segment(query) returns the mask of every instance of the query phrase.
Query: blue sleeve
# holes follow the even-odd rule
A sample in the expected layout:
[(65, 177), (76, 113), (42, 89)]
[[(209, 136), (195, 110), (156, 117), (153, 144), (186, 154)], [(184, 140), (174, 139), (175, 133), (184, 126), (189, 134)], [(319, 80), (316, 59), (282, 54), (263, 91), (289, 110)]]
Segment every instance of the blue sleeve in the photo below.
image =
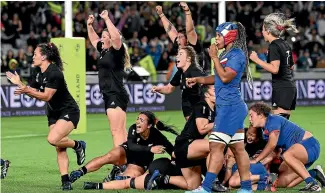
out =
[(246, 59), (245, 55), (241, 54), (243, 53), (236, 53), (238, 52), (234, 53), (229, 57), (225, 67), (228, 67), (232, 69), (237, 72), (237, 74), (242, 72), (245, 68), (244, 67), (246, 63)]
[(267, 128), (268, 134), (269, 134), (274, 131), (280, 131), (281, 127), (281, 121), (278, 117), (274, 116), (275, 117), (271, 117), (267, 118), (270, 120), (267, 120), (267, 125), (265, 125), (266, 130)]

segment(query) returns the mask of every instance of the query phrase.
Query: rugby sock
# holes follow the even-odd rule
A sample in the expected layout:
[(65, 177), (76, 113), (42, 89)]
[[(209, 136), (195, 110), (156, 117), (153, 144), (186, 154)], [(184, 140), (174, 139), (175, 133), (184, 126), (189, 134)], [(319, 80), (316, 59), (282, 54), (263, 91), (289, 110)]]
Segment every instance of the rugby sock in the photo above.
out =
[(87, 169), (84, 165), (81, 169), (83, 173), (84, 176), (87, 172)]
[(315, 169), (310, 170), (308, 171), (311, 177), (314, 178), (315, 178), (316, 174), (316, 173)]
[(74, 139), (75, 144), (73, 148), (74, 150), (78, 149), (81, 145), (80, 142), (79, 142), (75, 140)]
[(98, 183), (96, 187), (96, 189), (103, 189), (103, 183)]
[(202, 186), (207, 192), (211, 192), (213, 184), (216, 178), (217, 178), (217, 174), (209, 172), (207, 172), (203, 183)]
[(305, 184), (313, 183), (317, 184), (317, 182), (311, 177), (307, 177), (304, 181), (307, 183)]
[(247, 180), (245, 181), (241, 181), (241, 189), (248, 190), (252, 190), (252, 185), (251, 180)]
[(61, 178), (62, 183), (65, 182), (70, 181), (69, 176), (68, 174), (64, 174), (66, 175), (62, 175)]

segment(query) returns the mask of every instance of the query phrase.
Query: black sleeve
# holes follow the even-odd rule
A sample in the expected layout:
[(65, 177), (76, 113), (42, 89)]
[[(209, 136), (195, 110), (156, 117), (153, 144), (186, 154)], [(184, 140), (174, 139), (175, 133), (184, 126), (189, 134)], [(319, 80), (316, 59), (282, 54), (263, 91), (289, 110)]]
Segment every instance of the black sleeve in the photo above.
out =
[(130, 127), (128, 133), (127, 143), (128, 145), (128, 149), (132, 151), (141, 152), (150, 152), (151, 147), (140, 145), (136, 143), (137, 141), (136, 125), (134, 124), (131, 126)]
[(201, 54), (202, 50), (202, 48), (201, 43), (198, 39), (195, 45), (193, 45), (190, 43), (189, 42), (189, 46), (193, 47), (196, 52), (197, 55)]
[(209, 107), (207, 105), (201, 104), (200, 103), (196, 105), (194, 109), (195, 117), (196, 118), (203, 118), (208, 119), (209, 115), (209, 111), (210, 111)]
[(201, 70), (197, 68), (196, 68), (192, 71), (191, 72), (191, 77), (199, 77), (206, 76), (206, 73), (205, 73)]
[(165, 147), (166, 152), (170, 155), (172, 155), (172, 153), (174, 149), (174, 147), (168, 139), (159, 131), (155, 128), (151, 128), (154, 130), (155, 134), (155, 138), (154, 138), (156, 142), (154, 145), (161, 145)]
[(101, 52), (102, 52), (103, 48), (102, 50), (102, 42), (100, 41), (98, 41), (97, 46), (96, 46), (98, 51)]
[(50, 73), (47, 81), (45, 87), (55, 89), (59, 89), (60, 85), (64, 80), (64, 77), (62, 72), (58, 71), (54, 71)]
[(39, 67), (35, 67), (37, 68), (33, 68), (32, 71), (32, 80), (30, 84), (29, 85), (29, 86), (38, 90), (39, 90), (40, 86), (37, 81), (36, 79), (38, 78), (38, 74), (42, 72), (41, 71)]
[(269, 49), (269, 57), (270, 61), (269, 62), (275, 61), (276, 60), (280, 60), (280, 52), (279, 47), (275, 44), (270, 44)]
[(179, 86), (181, 82), (181, 77), (182, 73), (181, 69), (178, 69), (178, 70), (175, 74), (170, 82), (171, 85), (177, 87), (175, 86)]

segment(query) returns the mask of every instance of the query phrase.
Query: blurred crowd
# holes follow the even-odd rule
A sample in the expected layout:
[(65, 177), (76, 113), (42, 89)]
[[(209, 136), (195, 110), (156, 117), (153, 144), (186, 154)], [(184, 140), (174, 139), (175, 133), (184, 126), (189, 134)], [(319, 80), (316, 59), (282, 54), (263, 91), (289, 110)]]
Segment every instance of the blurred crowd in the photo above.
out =
[[(178, 2), (110, 2), (95, 1), (89, 2), (81, 2), (73, 1), (73, 36), (86, 38), (86, 64), (87, 71), (96, 71), (96, 60), (99, 53), (92, 47), (88, 39), (86, 22), (89, 14), (95, 14), (94, 28), (99, 35), (106, 26), (103, 20), (99, 18), (99, 13), (105, 9), (109, 11), (109, 16), (112, 21), (122, 33), (129, 48), (132, 65), (138, 65), (143, 57), (150, 55), (157, 71), (168, 71), (173, 66), (177, 50), (168, 37), (156, 12), (155, 5), (162, 5), (164, 13), (177, 29), (185, 28), (185, 16)], [(267, 2), (226, 2), (226, 15), (227, 21), (240, 21), (246, 28), (248, 37), (247, 41), (249, 49), (257, 51), (260, 58), (266, 61), (267, 48), (268, 46), (263, 39), (261, 27), (264, 17), (271, 12), (280, 11), (295, 18), (299, 30), (299, 34), (286, 33), (285, 38), (293, 47), (295, 64), (297, 69), (307, 70), (311, 68), (324, 67), (325, 15), (324, 2), (295, 2), (269, 1)], [(47, 42), (53, 37), (64, 37), (64, 2), (8, 2), (1, 1), (1, 72), (17, 69), (22, 76), (28, 78), (30, 74), (30, 68), (32, 60), (33, 50), (38, 43)], [(193, 19), (200, 42), (205, 49), (209, 47), (211, 38), (215, 36), (215, 29), (218, 24), (218, 3), (188, 3), (191, 10)], [(210, 69), (210, 58), (205, 56), (206, 71)], [(204, 49), (207, 56), (207, 50)]]

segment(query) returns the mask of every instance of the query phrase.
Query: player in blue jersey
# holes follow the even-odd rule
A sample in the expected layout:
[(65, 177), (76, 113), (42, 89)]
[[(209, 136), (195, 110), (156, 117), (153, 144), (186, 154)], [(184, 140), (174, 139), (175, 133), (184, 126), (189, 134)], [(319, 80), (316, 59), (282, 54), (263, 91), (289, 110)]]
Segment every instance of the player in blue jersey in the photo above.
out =
[[(249, 158), (244, 146), (244, 121), (248, 111), (247, 106), (241, 97), (240, 89), (240, 82), (243, 74), (248, 63), (248, 55), (246, 43), (246, 34), (244, 26), (239, 23), (226, 22), (218, 26), (216, 30), (216, 43), (211, 45), (209, 50), (209, 54), (214, 64), (216, 76), (189, 78), (186, 83), (190, 86), (196, 83), (205, 84), (215, 84), (216, 106), (216, 116), (213, 131), (209, 137), (210, 145), (210, 156), (207, 174), (202, 186), (190, 192), (194, 192), (206, 193), (211, 192), (213, 183), (221, 169), (224, 159), (224, 149), (228, 144), (236, 158), (241, 179), (241, 190), (238, 192), (252, 192), (249, 170)], [(218, 58), (218, 49), (222, 49), (225, 48)]]
[(318, 141), (310, 132), (306, 131), (300, 127), (284, 118), (280, 116), (271, 114), (271, 108), (264, 103), (256, 103), (249, 108), (249, 119), (253, 127), (260, 127), (264, 128), (264, 134), (268, 136), (269, 139), (267, 144), (259, 156), (254, 159), (251, 163), (258, 163), (273, 151), (275, 147), (280, 147), (284, 150), (283, 159), (284, 160), (279, 169), (280, 173), (278, 181), (278, 187), (286, 187), (293, 183), (299, 181), (299, 178), (304, 179), (307, 185), (299, 191), (308, 192), (320, 192), (321, 188), (316, 181), (307, 170), (306, 168), (310, 167), (318, 158), (320, 153), (320, 145)]

